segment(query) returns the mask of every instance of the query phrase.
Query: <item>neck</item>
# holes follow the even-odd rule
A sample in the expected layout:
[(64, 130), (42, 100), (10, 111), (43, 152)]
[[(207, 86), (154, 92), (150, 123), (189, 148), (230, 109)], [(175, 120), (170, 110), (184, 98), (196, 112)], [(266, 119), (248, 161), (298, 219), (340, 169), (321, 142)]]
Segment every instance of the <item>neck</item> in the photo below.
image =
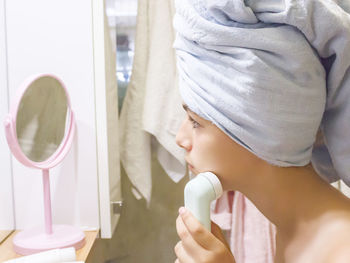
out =
[(268, 166), (268, 168), (262, 170), (244, 186), (239, 189), (243, 194), (253, 202), (256, 206), (270, 221), (276, 225), (278, 232), (287, 236), (293, 233), (299, 224), (308, 220), (317, 218), (333, 209), (338, 210), (344, 207), (344, 203), (349, 202), (339, 192), (319, 177), (313, 169), (311, 165), (303, 167), (284, 167)]

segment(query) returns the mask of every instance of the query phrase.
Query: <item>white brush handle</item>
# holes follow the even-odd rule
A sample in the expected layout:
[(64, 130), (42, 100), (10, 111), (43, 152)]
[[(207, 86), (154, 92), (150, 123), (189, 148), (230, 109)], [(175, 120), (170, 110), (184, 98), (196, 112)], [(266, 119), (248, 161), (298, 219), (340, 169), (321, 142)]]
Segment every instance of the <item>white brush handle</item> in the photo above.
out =
[(206, 173), (201, 173), (187, 183), (185, 187), (184, 194), (185, 207), (190, 211), (206, 229), (211, 230), (210, 211), (210, 203), (221, 196), (223, 191), (222, 186), (218, 178), (213, 173), (209, 172), (204, 172)]

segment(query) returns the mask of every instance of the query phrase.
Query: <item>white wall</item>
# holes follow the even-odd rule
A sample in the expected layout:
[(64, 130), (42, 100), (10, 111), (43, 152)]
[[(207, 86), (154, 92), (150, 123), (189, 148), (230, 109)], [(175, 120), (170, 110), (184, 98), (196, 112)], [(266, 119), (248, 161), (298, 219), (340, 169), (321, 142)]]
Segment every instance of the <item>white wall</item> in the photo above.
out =
[[(77, 135), (73, 146), (70, 152), (60, 165), (51, 170), (51, 196), (53, 208), (53, 222), (72, 224), (94, 228), (99, 227), (98, 199), (95, 121), (92, 21), (91, 1), (81, 0), (70, 1), (66, 0), (55, 1), (37, 0), (8, 0), (6, 4), (6, 16), (8, 63), (8, 80), (10, 99), (13, 98), (18, 87), (27, 77), (33, 74), (48, 72), (58, 75), (67, 86), (77, 123)], [(13, 172), (16, 226), (19, 230), (44, 223), (41, 172), (25, 167), (15, 160), (13, 164)]]
[(4, 130), (2, 123), (8, 111), (8, 95), (7, 72), (6, 45), (5, 15), (5, 0), (0, 0), (0, 168), (1, 166), (0, 175), (0, 230), (6, 229), (10, 230), (15, 228), (14, 221), (13, 201), (12, 188), (12, 182), (11, 161), (9, 149), (6, 140)]

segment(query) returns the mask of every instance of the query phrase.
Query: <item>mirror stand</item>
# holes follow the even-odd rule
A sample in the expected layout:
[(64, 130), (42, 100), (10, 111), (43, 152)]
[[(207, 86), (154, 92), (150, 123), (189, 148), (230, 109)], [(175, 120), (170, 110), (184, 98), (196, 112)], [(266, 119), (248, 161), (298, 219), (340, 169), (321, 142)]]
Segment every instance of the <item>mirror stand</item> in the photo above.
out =
[(51, 202), (50, 191), (50, 187), (49, 170), (44, 169), (42, 170), (43, 182), (44, 203), (45, 223), (45, 228), (47, 236), (52, 234), (52, 217)]
[[(15, 235), (13, 239), (13, 246), (14, 250), (17, 254), (26, 255), (57, 248), (74, 247), (77, 249), (81, 248), (85, 243), (85, 233), (77, 227), (69, 225), (52, 225), (52, 219), (49, 170), (61, 162), (70, 149), (75, 133), (75, 121), (73, 111), (71, 110), (69, 97), (66, 89), (62, 82), (56, 77), (50, 74), (40, 74), (29, 78), (20, 88), (9, 113), (4, 122), (6, 137), (11, 150), (16, 159), (28, 167), (42, 169), (45, 225), (22, 231)], [(35, 124), (39, 121), (39, 125)]]
[(42, 227), (38, 227), (31, 229), (22, 231), (14, 237), (13, 242), (15, 252), (22, 255), (27, 255), (55, 248), (74, 247), (77, 249), (81, 248), (84, 244), (85, 240), (84, 239), (85, 235), (81, 230), (69, 225), (52, 225), (51, 203), (50, 192), (50, 188), (49, 169), (42, 169), (43, 183), (44, 202), (45, 222), (45, 229)]

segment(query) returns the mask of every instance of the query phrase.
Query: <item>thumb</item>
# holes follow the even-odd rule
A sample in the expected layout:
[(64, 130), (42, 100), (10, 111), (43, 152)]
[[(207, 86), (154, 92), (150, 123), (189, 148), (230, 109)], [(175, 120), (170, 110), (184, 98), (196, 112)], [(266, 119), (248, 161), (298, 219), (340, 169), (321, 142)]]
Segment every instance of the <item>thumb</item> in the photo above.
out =
[(228, 244), (224, 235), (222, 232), (221, 228), (216, 224), (212, 221), (211, 222), (211, 231), (214, 236), (218, 239), (230, 250), (229, 244)]

